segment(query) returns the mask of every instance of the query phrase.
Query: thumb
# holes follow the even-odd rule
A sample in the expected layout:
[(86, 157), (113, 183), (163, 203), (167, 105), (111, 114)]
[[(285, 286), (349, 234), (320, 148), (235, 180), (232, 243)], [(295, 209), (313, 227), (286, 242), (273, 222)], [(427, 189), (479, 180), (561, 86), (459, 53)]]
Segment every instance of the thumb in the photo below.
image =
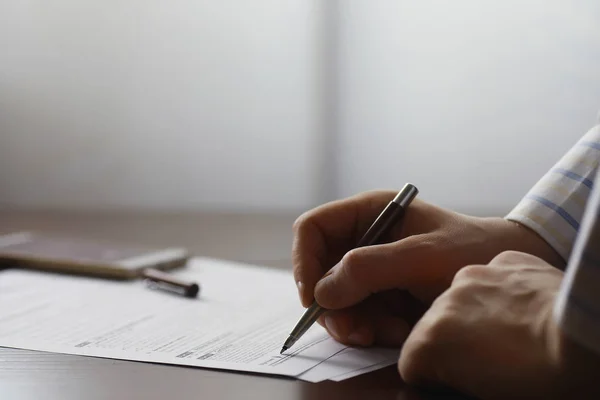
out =
[(432, 254), (432, 244), (425, 234), (409, 237), (393, 243), (363, 247), (352, 250), (345, 254), (341, 261), (328, 272), (317, 284), (315, 288), (315, 299), (320, 306), (329, 309), (340, 309), (355, 305), (374, 293), (395, 288), (406, 289), (423, 280), (425, 276), (423, 268), (428, 254)]

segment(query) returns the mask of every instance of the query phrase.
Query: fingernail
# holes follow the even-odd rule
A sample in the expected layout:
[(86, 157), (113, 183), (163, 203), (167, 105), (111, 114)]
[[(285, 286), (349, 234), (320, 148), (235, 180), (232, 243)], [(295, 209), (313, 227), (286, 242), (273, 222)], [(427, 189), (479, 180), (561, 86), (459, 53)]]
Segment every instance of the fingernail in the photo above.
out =
[(300, 281), (296, 281), (296, 286), (298, 289), (298, 293), (300, 296), (301, 299), (304, 292), (304, 283), (303, 283)]
[(301, 300), (302, 302), (303, 300), (303, 292), (304, 286), (303, 282), (299, 281), (297, 281), (296, 284), (299, 296)]
[(315, 286), (314, 293), (315, 299), (321, 306), (326, 307), (330, 306), (331, 290), (331, 286), (330, 282), (331, 278), (331, 275), (326, 275), (317, 282)]
[(327, 329), (331, 335), (338, 339), (340, 338), (339, 333), (339, 328), (333, 318), (329, 316), (326, 316), (324, 322), (325, 320), (325, 325)]

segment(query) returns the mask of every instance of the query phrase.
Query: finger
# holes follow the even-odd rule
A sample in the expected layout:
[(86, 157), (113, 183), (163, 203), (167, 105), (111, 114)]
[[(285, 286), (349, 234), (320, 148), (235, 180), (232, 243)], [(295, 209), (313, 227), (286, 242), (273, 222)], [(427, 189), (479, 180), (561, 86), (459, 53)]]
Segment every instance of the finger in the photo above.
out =
[(395, 316), (382, 314), (373, 318), (373, 322), (375, 338), (374, 343), (381, 346), (400, 347), (405, 341), (411, 330), (411, 325), (403, 319)]
[(426, 311), (428, 307), (408, 292), (403, 290), (392, 289), (388, 291), (380, 293), (371, 297), (378, 300), (377, 306), (389, 314), (400, 317), (409, 324), (410, 327), (414, 326)]
[(402, 348), (398, 363), (398, 370), (403, 380), (409, 384), (418, 385), (438, 385), (442, 379), (440, 371), (444, 370), (447, 363), (455, 362), (458, 358), (450, 353), (454, 351), (454, 346), (448, 344), (448, 333), (452, 328), (451, 323), (452, 319), (447, 308), (447, 292), (438, 297), (411, 331)]
[(372, 294), (391, 289), (408, 289), (421, 285), (431, 274), (432, 266), (428, 265), (432, 259), (434, 252), (432, 243), (427, 235), (417, 235), (409, 237), (397, 242), (354, 249), (346, 254), (341, 261), (325, 276), (318, 282), (315, 288), (315, 299), (323, 307), (329, 309), (337, 309), (346, 308), (356, 304), (365, 299)]
[(329, 311), (322, 318), (321, 323), (329, 333), (333, 337), (338, 341), (347, 345), (360, 346), (369, 346), (374, 344), (386, 346), (400, 346), (409, 334), (411, 325), (399, 316), (389, 313), (382, 305), (377, 302), (365, 302), (359, 306), (341, 310)]
[(306, 307), (310, 305), (314, 299), (313, 294), (315, 284), (329, 268), (339, 261), (343, 254), (356, 245), (357, 237), (367, 230), (370, 223), (393, 197), (394, 192), (378, 191), (373, 191), (323, 205), (302, 215), (294, 224), (294, 237), (292, 253), (294, 275), (302, 304)]

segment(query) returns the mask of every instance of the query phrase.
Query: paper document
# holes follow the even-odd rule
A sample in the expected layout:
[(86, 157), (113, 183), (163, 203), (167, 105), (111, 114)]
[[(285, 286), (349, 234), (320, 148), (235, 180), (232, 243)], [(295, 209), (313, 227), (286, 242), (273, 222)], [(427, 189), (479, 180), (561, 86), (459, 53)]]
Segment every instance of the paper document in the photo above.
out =
[(337, 382), (342, 381), (348, 379), (380, 369), (393, 365), (397, 363), (398, 359), (390, 359), (382, 363), (376, 364), (359, 369), (340, 375), (327, 379)]
[(396, 363), (399, 356), (399, 350), (395, 349), (376, 349), (346, 348), (318, 365), (299, 376), (300, 379), (311, 382), (318, 382), (329, 379), (331, 380), (361, 371), (358, 374), (364, 373)]
[(99, 357), (264, 373), (301, 377), (305, 372), (319, 366), (312, 374), (312, 380), (328, 379), (379, 364), (388, 359), (391, 353), (376, 349), (366, 353), (359, 353), (333, 340), (320, 325), (315, 324), (295, 346), (282, 356), (279, 351), (289, 332), (304, 311), (298, 300), (293, 280), (288, 272), (210, 259), (194, 259), (186, 269), (174, 274), (200, 283), (202, 288), (198, 298), (190, 299), (148, 289), (143, 282), (121, 282), (20, 270), (0, 271), (0, 346)]

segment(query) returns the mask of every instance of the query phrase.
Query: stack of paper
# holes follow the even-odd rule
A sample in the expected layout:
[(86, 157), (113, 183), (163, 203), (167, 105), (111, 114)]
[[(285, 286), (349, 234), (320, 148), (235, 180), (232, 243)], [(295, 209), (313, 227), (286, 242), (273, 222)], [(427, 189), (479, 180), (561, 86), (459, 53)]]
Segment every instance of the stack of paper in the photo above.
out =
[(349, 348), (333, 340), (320, 325), (315, 324), (304, 337), (282, 356), (278, 353), (288, 334), (304, 311), (299, 304), (293, 280), (288, 272), (210, 259), (199, 258), (191, 261), (189, 267), (175, 274), (201, 284), (202, 290), (198, 299), (190, 299), (148, 289), (143, 282), (118, 282), (21, 270), (7, 270), (0, 272), (0, 346), (79, 355), (263, 373), (292, 376), (311, 382), (326, 380), (339, 381), (396, 363), (399, 349), (371, 348), (367, 349)]

